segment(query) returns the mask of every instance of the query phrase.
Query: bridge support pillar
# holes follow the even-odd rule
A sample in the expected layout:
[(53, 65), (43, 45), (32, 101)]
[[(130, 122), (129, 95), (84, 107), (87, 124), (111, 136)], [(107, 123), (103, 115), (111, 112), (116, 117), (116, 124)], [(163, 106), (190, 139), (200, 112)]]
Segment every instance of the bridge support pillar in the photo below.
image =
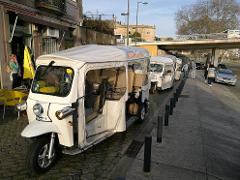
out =
[(211, 62), (216, 68), (220, 62), (219, 61), (220, 56), (221, 52), (220, 54), (221, 50), (217, 49), (213, 48), (215, 49), (212, 49), (212, 55)]
[(167, 51), (159, 49), (158, 48), (157, 55), (159, 56), (168, 54)]

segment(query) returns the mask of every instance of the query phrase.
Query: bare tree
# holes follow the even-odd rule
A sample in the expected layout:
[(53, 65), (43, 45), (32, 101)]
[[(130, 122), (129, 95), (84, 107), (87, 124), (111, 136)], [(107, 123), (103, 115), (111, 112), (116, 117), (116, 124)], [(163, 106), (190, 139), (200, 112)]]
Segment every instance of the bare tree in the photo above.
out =
[(177, 12), (175, 17), (177, 29), (177, 34), (183, 35), (196, 34), (201, 34), (218, 33), (223, 31), (227, 29), (239, 29), (240, 5), (234, 0), (200, 0), (195, 4), (193, 4), (187, 7), (183, 7)]
[(86, 18), (83, 21), (83, 26), (94, 30), (97, 31), (108, 34), (114, 35), (114, 23), (110, 20), (93, 19), (84, 17)]

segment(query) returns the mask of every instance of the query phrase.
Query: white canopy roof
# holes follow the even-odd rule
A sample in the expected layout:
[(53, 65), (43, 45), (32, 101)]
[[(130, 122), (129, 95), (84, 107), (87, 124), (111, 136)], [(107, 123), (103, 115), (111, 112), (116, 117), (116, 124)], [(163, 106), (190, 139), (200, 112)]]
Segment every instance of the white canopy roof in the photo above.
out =
[(169, 64), (173, 64), (173, 60), (167, 57), (163, 56), (157, 56), (155, 57), (151, 57), (151, 61), (150, 59), (151, 62), (160, 63)]
[(178, 60), (177, 59), (177, 57), (173, 55), (168, 55), (170, 54), (166, 55), (163, 57), (167, 57), (173, 60), (174, 61)]
[(63, 61), (66, 60), (70, 63), (72, 63), (68, 61), (73, 61), (73, 62), (82, 64), (89, 63), (111, 62), (121, 61), (119, 62), (125, 61), (147, 57), (149, 57), (149, 55), (148, 51), (142, 48), (131, 47), (117, 46), (94, 45), (93, 45), (84, 45), (57, 52), (57, 53), (46, 55), (41, 56), (36, 60), (40, 62), (45, 61), (59, 60)]

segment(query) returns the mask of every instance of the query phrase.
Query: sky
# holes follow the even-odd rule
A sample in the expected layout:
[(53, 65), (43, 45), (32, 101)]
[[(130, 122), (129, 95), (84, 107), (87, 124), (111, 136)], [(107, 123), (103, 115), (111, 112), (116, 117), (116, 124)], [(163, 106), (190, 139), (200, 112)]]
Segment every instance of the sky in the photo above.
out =
[[(159, 37), (171, 37), (175, 36), (176, 32), (175, 13), (182, 7), (188, 6), (197, 2), (197, 0), (130, 0), (130, 24), (136, 24), (136, 9), (138, 1), (144, 2), (148, 2), (148, 5), (140, 5), (139, 12), (139, 24), (156, 25), (156, 35)], [(122, 23), (126, 23), (126, 17), (121, 16), (121, 13), (127, 12), (127, 0), (83, 0), (83, 12), (89, 16), (91, 14), (109, 14), (106, 18), (111, 18), (110, 14), (113, 14), (117, 15), (117, 21), (121, 21)], [(237, 0), (238, 3), (240, 0)]]
[[(136, 24), (136, 9), (138, 1), (145, 2), (149, 4), (145, 5), (140, 4), (139, 13), (139, 24), (156, 25), (156, 32), (157, 36), (162, 37), (170, 37), (175, 36), (176, 32), (175, 19), (175, 13), (182, 7), (187, 6), (196, 2), (196, 0), (139, 0), (130, 0), (130, 24)], [(127, 0), (83, 0), (83, 12), (89, 16), (91, 14), (105, 14), (110, 16), (104, 16), (107, 18), (111, 18), (110, 14), (115, 14), (117, 17), (117, 21), (121, 21), (122, 23), (126, 23), (126, 17), (121, 16), (121, 13), (127, 12)]]

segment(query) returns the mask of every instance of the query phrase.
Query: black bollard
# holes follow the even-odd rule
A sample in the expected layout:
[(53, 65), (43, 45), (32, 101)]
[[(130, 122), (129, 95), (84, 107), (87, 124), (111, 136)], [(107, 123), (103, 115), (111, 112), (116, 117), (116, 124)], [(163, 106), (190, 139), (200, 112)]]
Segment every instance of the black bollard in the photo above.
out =
[(180, 84), (178, 88), (179, 96), (181, 95), (181, 89)]
[(144, 164), (143, 171), (146, 172), (150, 172), (151, 164), (151, 150), (152, 138), (151, 136), (147, 137), (146, 135), (145, 139), (144, 154)]
[(178, 90), (177, 88), (175, 92), (177, 97), (178, 97)]
[(158, 116), (158, 120), (157, 133), (157, 143), (161, 143), (162, 141), (163, 126), (163, 117), (162, 116)]
[(177, 93), (174, 93), (175, 102), (179, 102), (178, 101)]
[(176, 94), (178, 98), (179, 96), (178, 91), (178, 87), (176, 90)]
[(166, 105), (165, 110), (165, 118), (164, 125), (167, 126), (168, 126), (169, 122), (169, 105)]
[(176, 105), (176, 97), (174, 95), (173, 100), (173, 106), (175, 109)]
[(181, 93), (181, 89), (179, 88), (178, 87), (178, 92), (180, 98)]
[(169, 115), (173, 115), (174, 102), (174, 98), (170, 98), (170, 106)]
[(181, 92), (183, 90), (184, 84), (185, 81), (183, 80), (181, 84)]
[(182, 91), (182, 81), (179, 86), (180, 92)]

